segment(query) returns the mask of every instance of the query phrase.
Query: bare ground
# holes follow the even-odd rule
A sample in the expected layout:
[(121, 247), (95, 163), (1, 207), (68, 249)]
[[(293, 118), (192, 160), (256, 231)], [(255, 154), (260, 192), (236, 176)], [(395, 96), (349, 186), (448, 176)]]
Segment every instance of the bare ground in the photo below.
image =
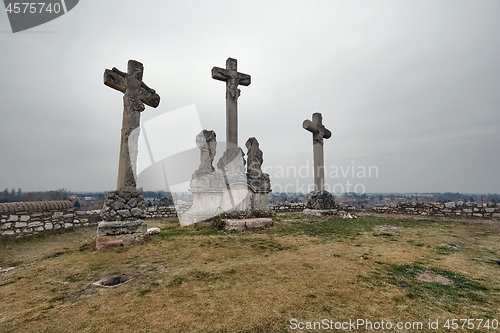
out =
[[(0, 268), (16, 268), (0, 275), (0, 332), (314, 332), (323, 330), (292, 329), (291, 320), (307, 323), (326, 319), (336, 321), (363, 319), (396, 323), (407, 321), (424, 323), (423, 329), (389, 330), (393, 332), (447, 332), (443, 325), (449, 318), (500, 319), (500, 228), (497, 223), (461, 221), (418, 220), (405, 217), (362, 216), (355, 220), (334, 219), (308, 219), (299, 214), (283, 214), (276, 217), (274, 227), (265, 231), (240, 233), (232, 232), (219, 232), (208, 227), (195, 229), (180, 228), (176, 219), (150, 220), (149, 227), (161, 227), (162, 232), (135, 246), (95, 250), (95, 227), (0, 243)], [(98, 287), (91, 285), (102, 277), (125, 274), (134, 278), (114, 288)], [(416, 278), (423, 273), (439, 275), (453, 282), (447, 285), (435, 282), (420, 281)], [(438, 330), (427, 330), (428, 320), (441, 322)], [(484, 332), (489, 331), (475, 326), (470, 332)], [(355, 331), (371, 331), (362, 326)]]

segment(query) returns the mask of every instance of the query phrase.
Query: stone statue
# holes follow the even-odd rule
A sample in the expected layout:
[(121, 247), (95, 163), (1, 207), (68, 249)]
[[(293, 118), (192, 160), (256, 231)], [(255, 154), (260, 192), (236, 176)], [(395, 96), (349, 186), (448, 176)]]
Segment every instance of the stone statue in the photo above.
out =
[(245, 165), (244, 154), (241, 148), (237, 147), (233, 147), (226, 150), (223, 155), (219, 160), (217, 164), (218, 170), (222, 172), (224, 176), (225, 184), (228, 185), (238, 182), (246, 182), (245, 169)]
[(254, 137), (252, 137), (247, 140), (246, 144), (247, 152), (247, 182), (250, 187), (255, 190), (267, 192), (271, 191), (270, 190), (270, 179), (268, 174), (262, 172), (261, 168), (263, 161), (263, 153), (261, 149), (260, 151), (258, 140)]
[(247, 151), (248, 149), (247, 156), (247, 174), (258, 175), (262, 174), (262, 170), (261, 168), (263, 161), (263, 152), (260, 150), (258, 140), (254, 137), (252, 137), (247, 140), (246, 145)]
[(211, 172), (215, 171), (215, 170), (212, 164), (216, 153), (216, 147), (217, 143), (216, 138), (216, 133), (212, 130), (204, 130), (198, 134), (196, 138), (196, 144), (200, 150), (200, 161), (201, 163), (197, 171), (204, 172)]
[(196, 137), (196, 144), (200, 150), (200, 164), (198, 168), (194, 173), (189, 186), (193, 189), (213, 190), (221, 188), (224, 186), (224, 181), (221, 172), (215, 170), (212, 164), (216, 154), (216, 148), (217, 144), (216, 137), (216, 133), (212, 130), (202, 130)]

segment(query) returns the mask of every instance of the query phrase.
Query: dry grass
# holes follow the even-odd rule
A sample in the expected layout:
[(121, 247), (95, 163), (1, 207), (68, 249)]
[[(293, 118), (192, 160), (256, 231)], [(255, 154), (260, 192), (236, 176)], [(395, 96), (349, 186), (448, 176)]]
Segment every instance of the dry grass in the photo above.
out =
[[(0, 244), (0, 267), (16, 266), (14, 270), (0, 275), (0, 332), (289, 332), (289, 320), (316, 321), (326, 318), (335, 321), (364, 318), (374, 321), (422, 321), (427, 325), (428, 320), (459, 318), (500, 318), (500, 265), (495, 261), (500, 259), (500, 226), (495, 224), (364, 216), (356, 220), (328, 219), (307, 220), (298, 214), (278, 215), (273, 229), (260, 232), (235, 233), (219, 232), (206, 228), (191, 229), (179, 227), (176, 219), (149, 221), (149, 226), (161, 227), (162, 232), (135, 246), (95, 251), (94, 245), (95, 227)], [(135, 278), (129, 282), (114, 288), (96, 288), (92, 283), (106, 276), (124, 273)], [(455, 282), (448, 285), (418, 281), (415, 277), (424, 272), (440, 274)]]

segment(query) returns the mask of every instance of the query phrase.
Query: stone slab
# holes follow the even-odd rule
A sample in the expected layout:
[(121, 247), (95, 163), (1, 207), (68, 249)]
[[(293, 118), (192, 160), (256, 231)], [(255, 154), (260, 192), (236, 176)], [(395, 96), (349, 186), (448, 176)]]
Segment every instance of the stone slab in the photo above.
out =
[(229, 219), (225, 221), (225, 229), (230, 230), (243, 231), (253, 229), (261, 230), (269, 228), (273, 222), (271, 218), (252, 218), (250, 219)]
[(98, 224), (96, 244), (96, 248), (99, 249), (109, 246), (116, 246), (127, 245), (143, 239), (147, 231), (147, 224), (141, 220), (137, 220), (135, 221), (117, 221), (113, 222), (103, 221)]

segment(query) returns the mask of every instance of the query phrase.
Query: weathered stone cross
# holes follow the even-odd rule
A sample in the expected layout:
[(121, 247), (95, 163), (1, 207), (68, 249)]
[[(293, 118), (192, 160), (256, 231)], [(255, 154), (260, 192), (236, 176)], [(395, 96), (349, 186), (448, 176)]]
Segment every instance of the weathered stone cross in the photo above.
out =
[(237, 105), (237, 101), (240, 94), (240, 89), (238, 89), (238, 85), (248, 86), (251, 82), (251, 76), (249, 75), (237, 72), (237, 60), (229, 57), (226, 62), (226, 69), (215, 67), (212, 68), (212, 78), (218, 80), (226, 82), (226, 142), (228, 143), (228, 147), (234, 145), (234, 147), (238, 147), (238, 128)]
[(150, 88), (142, 81), (144, 68), (142, 63), (134, 60), (129, 60), (127, 73), (122, 72), (114, 67), (112, 70), (106, 69), (104, 73), (104, 84), (123, 93), (124, 108), (121, 135), (121, 140), (118, 179), (117, 189), (130, 188), (136, 189), (136, 179), (135, 175), (138, 149), (138, 143), (140, 120), (140, 114), (145, 108), (144, 104), (155, 108), (159, 105), (160, 97), (154, 90)]
[(331, 137), (331, 133), (322, 123), (322, 117), (321, 113), (314, 113), (312, 116), (312, 121), (306, 119), (303, 123), (303, 128), (313, 133), (313, 147), (314, 169), (314, 178), (315, 190), (322, 192), (324, 191), (324, 160), (323, 143), (323, 139), (327, 139)]

